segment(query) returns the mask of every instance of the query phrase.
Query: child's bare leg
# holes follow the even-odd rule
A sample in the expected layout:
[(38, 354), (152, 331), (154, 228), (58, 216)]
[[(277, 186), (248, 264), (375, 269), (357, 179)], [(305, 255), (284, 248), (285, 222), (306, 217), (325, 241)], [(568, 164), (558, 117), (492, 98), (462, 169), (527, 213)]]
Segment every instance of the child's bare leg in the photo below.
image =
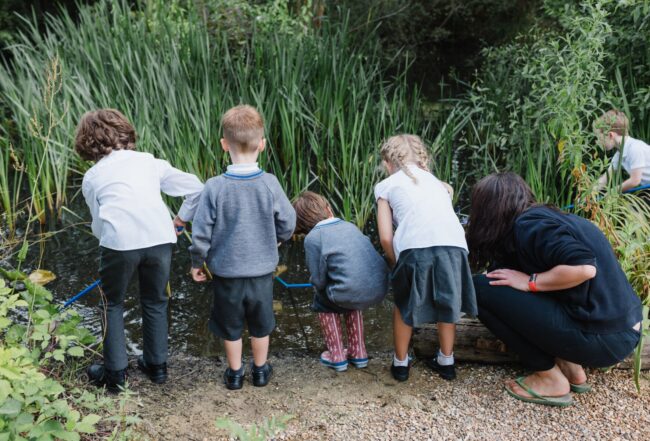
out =
[(393, 328), (395, 351), (396, 357), (400, 360), (404, 360), (407, 358), (409, 345), (412, 334), (412, 327), (404, 323), (398, 308), (394, 306), (393, 313)]
[(440, 348), (441, 352), (446, 356), (452, 355), (454, 346), (456, 325), (453, 323), (438, 323), (437, 325)]
[(254, 365), (258, 367), (264, 366), (267, 361), (268, 352), (270, 341), (270, 336), (266, 336), (261, 338), (251, 337), (251, 344), (253, 356)]
[(237, 371), (241, 368), (242, 352), (242, 340), (241, 338), (235, 341), (224, 340), (225, 349), (228, 365), (231, 370)]

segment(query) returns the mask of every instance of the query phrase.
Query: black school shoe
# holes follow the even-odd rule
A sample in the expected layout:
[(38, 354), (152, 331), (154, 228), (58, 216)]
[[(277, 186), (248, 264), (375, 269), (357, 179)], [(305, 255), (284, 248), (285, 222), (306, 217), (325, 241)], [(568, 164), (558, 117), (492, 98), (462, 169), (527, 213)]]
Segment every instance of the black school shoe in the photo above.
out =
[(150, 380), (151, 381), (156, 384), (164, 384), (167, 380), (167, 364), (163, 363), (158, 365), (150, 365), (146, 363), (142, 355), (139, 356), (137, 361), (138, 367), (143, 373), (147, 375)]
[(454, 380), (456, 377), (455, 364), (450, 365), (446, 366), (439, 365), (437, 361), (437, 357), (434, 357), (430, 359), (425, 359), (425, 363), (429, 368), (438, 373), (441, 378), (448, 381)]
[(270, 363), (266, 362), (263, 366), (259, 367), (255, 366), (253, 362), (251, 372), (252, 373), (253, 385), (257, 387), (262, 387), (266, 386), (269, 382), (272, 375), (273, 369)]
[(228, 367), (225, 371), (223, 376), (224, 380), (224, 383), (229, 390), (237, 390), (241, 389), (243, 385), (244, 376), (244, 366), (242, 365), (239, 370), (233, 370)]
[(410, 363), (410, 361), (408, 366), (395, 366), (392, 362), (390, 370), (392, 375), (395, 380), (402, 382), (407, 381), (409, 377)]
[(106, 369), (103, 365), (97, 364), (93, 364), (88, 367), (86, 371), (91, 383), (98, 387), (105, 387), (110, 392), (117, 393), (123, 390), (126, 382), (126, 369), (122, 370), (114, 371)]

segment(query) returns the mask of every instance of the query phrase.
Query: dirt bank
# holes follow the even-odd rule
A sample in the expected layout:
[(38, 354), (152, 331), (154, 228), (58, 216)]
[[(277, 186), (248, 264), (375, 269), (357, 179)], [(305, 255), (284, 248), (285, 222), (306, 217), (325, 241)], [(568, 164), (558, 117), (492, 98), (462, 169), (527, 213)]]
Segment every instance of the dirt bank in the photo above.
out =
[(398, 383), (391, 378), (389, 371), (390, 354), (375, 354), (368, 368), (363, 370), (351, 368), (345, 373), (337, 374), (320, 366), (314, 358), (294, 355), (276, 355), (271, 358), (276, 374), (267, 388), (254, 388), (248, 381), (242, 391), (227, 391), (220, 380), (224, 367), (218, 360), (175, 355), (170, 359), (170, 381), (165, 385), (156, 387), (134, 369), (129, 382), (141, 401), (139, 412), (143, 419), (140, 431), (155, 440), (210, 440), (227, 439), (227, 434), (214, 426), (215, 419), (226, 416), (243, 425), (261, 421), (266, 417), (290, 414), (294, 416), (287, 428), (277, 439), (298, 440), (404, 440), (451, 439), (473, 440), (486, 439), (543, 439), (650, 440), (650, 381), (644, 377), (641, 396), (637, 395), (629, 371), (589, 372), (595, 392), (573, 396), (577, 404), (567, 409), (556, 409), (520, 403), (507, 396), (501, 386), (504, 380), (521, 373), (516, 366), (482, 366), (470, 364), (459, 365), (459, 378), (454, 382), (445, 382), (432, 375), (422, 363), (415, 363), (408, 383)]

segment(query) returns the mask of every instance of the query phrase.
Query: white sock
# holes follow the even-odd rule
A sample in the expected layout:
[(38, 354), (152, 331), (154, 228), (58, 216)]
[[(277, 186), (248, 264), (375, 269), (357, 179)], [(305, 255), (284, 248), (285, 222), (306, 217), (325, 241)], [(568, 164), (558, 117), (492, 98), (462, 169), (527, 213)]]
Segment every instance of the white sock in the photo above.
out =
[(396, 355), (397, 354), (394, 354), (393, 363), (394, 366), (399, 367), (408, 367), (409, 359), (408, 355), (404, 360), (399, 360)]
[(454, 364), (454, 357), (453, 352), (448, 356), (444, 355), (440, 350), (438, 350), (437, 357), (437, 363), (441, 366), (449, 366)]

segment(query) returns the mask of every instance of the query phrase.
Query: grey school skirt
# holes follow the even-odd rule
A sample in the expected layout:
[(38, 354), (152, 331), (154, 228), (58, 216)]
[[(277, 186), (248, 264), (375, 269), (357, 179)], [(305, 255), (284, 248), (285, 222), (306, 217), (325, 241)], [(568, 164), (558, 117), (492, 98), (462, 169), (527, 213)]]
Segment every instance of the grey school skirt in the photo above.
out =
[(478, 314), (474, 287), (471, 272), (467, 258), (467, 251), (459, 247), (443, 246), (435, 246), (430, 248), (409, 249), (400, 253), (399, 259), (391, 275), (395, 304), (399, 310), (405, 324), (416, 327), (428, 323), (456, 323), (460, 318), (461, 312), (474, 316)]

